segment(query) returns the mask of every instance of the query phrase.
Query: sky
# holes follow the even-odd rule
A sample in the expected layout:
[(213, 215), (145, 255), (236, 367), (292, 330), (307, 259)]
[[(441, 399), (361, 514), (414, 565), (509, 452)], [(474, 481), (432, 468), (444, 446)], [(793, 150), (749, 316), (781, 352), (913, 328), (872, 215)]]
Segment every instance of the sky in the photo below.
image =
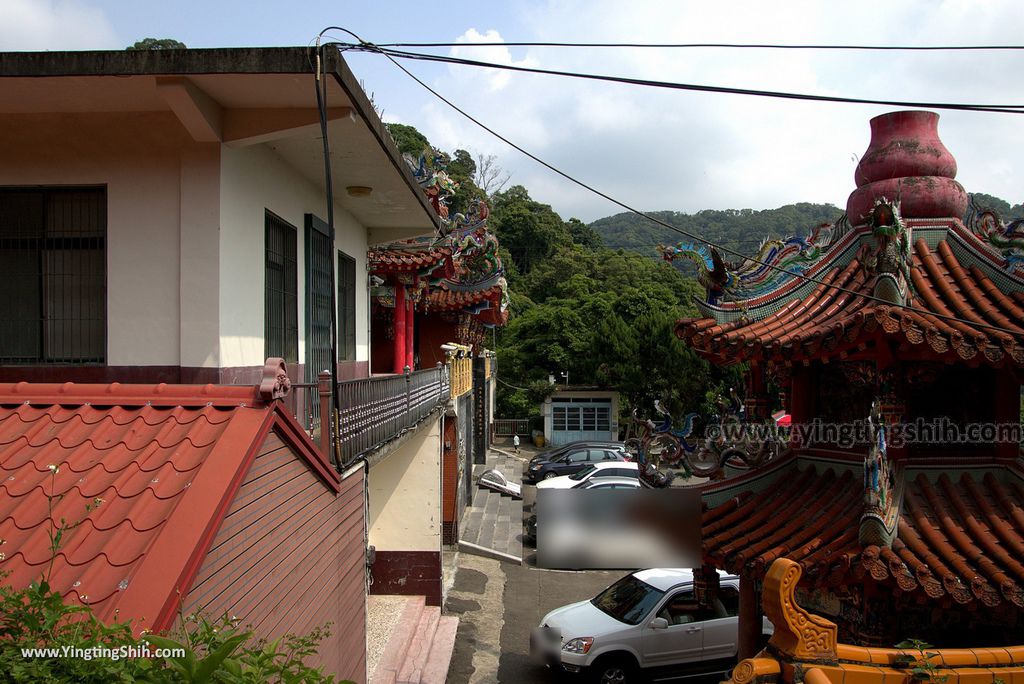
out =
[[(369, 42), (456, 42), (463, 45), (435, 51), (484, 61), (657, 80), (874, 99), (1024, 105), (1024, 51), (968, 52), (881, 52), (684, 49), (669, 50), (472, 47), (473, 42), (695, 42), (900, 45), (1019, 45), (1024, 6), (1019, 0), (895, 0), (751, 2), (576, 0), (421, 3), (389, 1), (280, 2), (219, 0), (0, 0), (0, 51), (120, 49), (143, 37), (174, 38), (194, 47), (309, 45), (328, 26), (342, 26)], [(786, 101), (735, 95), (683, 92), (413, 61), (405, 65), (440, 93), (507, 138), (569, 174), (641, 210), (767, 209), (802, 201), (846, 205), (857, 161), (870, 143), (869, 119), (896, 107)], [(455, 113), (379, 55), (347, 53), (345, 58), (386, 121), (413, 125), (441, 150), (468, 149), (474, 156), (489, 155), (536, 199), (549, 204), (564, 217), (591, 221), (622, 209), (562, 179)], [(958, 162), (958, 179), (969, 192), (985, 192), (1017, 204), (1024, 196), (1024, 115), (940, 111), (939, 134)]]

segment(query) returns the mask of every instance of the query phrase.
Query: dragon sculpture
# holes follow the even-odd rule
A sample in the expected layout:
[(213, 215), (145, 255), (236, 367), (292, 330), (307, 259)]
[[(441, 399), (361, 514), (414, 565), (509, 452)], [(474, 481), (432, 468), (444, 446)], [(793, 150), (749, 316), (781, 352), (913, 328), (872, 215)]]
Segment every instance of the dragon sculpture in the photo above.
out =
[(867, 243), (862, 245), (858, 258), (868, 272), (875, 275), (873, 295), (900, 305), (907, 303), (909, 294), (913, 289), (911, 274), (912, 261), (910, 242), (910, 232), (901, 216), (898, 201), (890, 201), (883, 197), (876, 201), (870, 217), (870, 224), (875, 243), (874, 249)]
[(664, 259), (670, 262), (677, 258), (687, 258), (697, 265), (699, 282), (705, 287), (707, 304), (713, 305), (723, 300), (736, 300), (753, 298), (773, 290), (785, 282), (802, 274), (819, 259), (829, 245), (847, 230), (844, 217), (834, 224), (823, 224), (816, 227), (807, 237), (795, 236), (783, 239), (765, 239), (760, 245), (756, 254), (735, 265), (725, 261), (714, 247), (683, 241), (674, 246), (657, 245), (657, 249)]
[(731, 293), (735, 285), (736, 279), (729, 267), (714, 247), (708, 247), (702, 244), (686, 243), (681, 242), (674, 246), (657, 245), (657, 249), (665, 260), (671, 262), (676, 258), (681, 256), (690, 260), (695, 263), (698, 269), (698, 281), (706, 288), (708, 304), (714, 304), (727, 293)]
[[(426, 150), (416, 159), (408, 153), (404, 154), (403, 158), (412, 171), (414, 177), (427, 196), (435, 210), (444, 222), (448, 222), (448, 201), (458, 188), (458, 184), (446, 173), (444, 157), (435, 150)], [(428, 164), (428, 151), (430, 155), (430, 160)]]
[(973, 195), (971, 195), (966, 224), (974, 234), (993, 248), (1004, 260), (1004, 269), (1008, 272), (1024, 276), (1024, 219), (1017, 219), (1004, 224), (994, 209), (980, 207)]

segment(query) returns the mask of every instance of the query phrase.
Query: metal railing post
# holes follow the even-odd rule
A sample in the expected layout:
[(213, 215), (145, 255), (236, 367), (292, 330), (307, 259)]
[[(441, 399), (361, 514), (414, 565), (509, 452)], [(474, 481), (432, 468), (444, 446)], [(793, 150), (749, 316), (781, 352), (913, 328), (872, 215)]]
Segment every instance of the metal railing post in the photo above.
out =
[(331, 439), (332, 423), (330, 419), (331, 405), (331, 373), (325, 370), (318, 373), (318, 383), (320, 426), (320, 447), (323, 454), (333, 465), (337, 466)]
[(411, 370), (409, 366), (404, 366), (404, 372), (406, 392), (406, 415), (407, 417), (411, 409)]

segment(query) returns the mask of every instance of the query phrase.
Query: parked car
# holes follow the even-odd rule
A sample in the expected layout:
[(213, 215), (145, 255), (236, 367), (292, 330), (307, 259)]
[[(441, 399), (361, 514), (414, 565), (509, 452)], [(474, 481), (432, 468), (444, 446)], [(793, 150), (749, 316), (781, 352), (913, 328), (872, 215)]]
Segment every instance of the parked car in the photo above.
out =
[(573, 489), (592, 490), (631, 489), (636, 489), (649, 488), (649, 486), (638, 478), (634, 477), (598, 477), (578, 485)]
[[(564, 606), (547, 614), (531, 635), (531, 652), (540, 662), (563, 671), (588, 673), (597, 682), (633, 683), (642, 675), (696, 674), (726, 672), (736, 664), (738, 647), (739, 578), (720, 573), (720, 591), (710, 606), (699, 607), (694, 590), (692, 571), (683, 569), (649, 569), (626, 575), (592, 599)], [(766, 640), (772, 633), (772, 623), (762, 618), (762, 634)]]
[(529, 481), (535, 483), (547, 478), (551, 478), (575, 473), (594, 463), (609, 461), (622, 462), (626, 460), (622, 451), (611, 447), (588, 447), (584, 446), (571, 449), (550, 460), (531, 460), (524, 477)]
[(625, 446), (624, 442), (612, 441), (590, 440), (579, 440), (545, 450), (533, 458), (530, 462), (539, 461), (549, 461), (563, 455), (569, 451), (583, 447), (607, 448), (625, 451)]
[(612, 461), (602, 461), (597, 463), (592, 463), (575, 473), (568, 475), (549, 477), (537, 485), (539, 489), (561, 489), (580, 488), (593, 479), (612, 477), (638, 478), (638, 465), (634, 462)]

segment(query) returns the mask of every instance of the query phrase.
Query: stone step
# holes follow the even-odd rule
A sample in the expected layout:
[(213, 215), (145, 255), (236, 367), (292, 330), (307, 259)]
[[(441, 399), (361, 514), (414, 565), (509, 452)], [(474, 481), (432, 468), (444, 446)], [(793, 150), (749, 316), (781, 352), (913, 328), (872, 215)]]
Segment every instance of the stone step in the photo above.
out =
[(433, 606), (426, 606), (423, 611), (409, 643), (404, 660), (395, 680), (395, 684), (420, 684), (424, 666), (428, 658), (441, 615), (441, 607)]
[(371, 684), (395, 684), (399, 673), (402, 668), (410, 646), (414, 639), (418, 627), (426, 608), (424, 596), (409, 596), (400, 618), (390, 636), (378, 663), (370, 679)]
[(455, 616), (441, 616), (434, 637), (426, 662), (423, 668), (421, 679), (421, 684), (443, 684), (447, 680), (447, 675), (454, 649), (459, 622), (459, 618)]

